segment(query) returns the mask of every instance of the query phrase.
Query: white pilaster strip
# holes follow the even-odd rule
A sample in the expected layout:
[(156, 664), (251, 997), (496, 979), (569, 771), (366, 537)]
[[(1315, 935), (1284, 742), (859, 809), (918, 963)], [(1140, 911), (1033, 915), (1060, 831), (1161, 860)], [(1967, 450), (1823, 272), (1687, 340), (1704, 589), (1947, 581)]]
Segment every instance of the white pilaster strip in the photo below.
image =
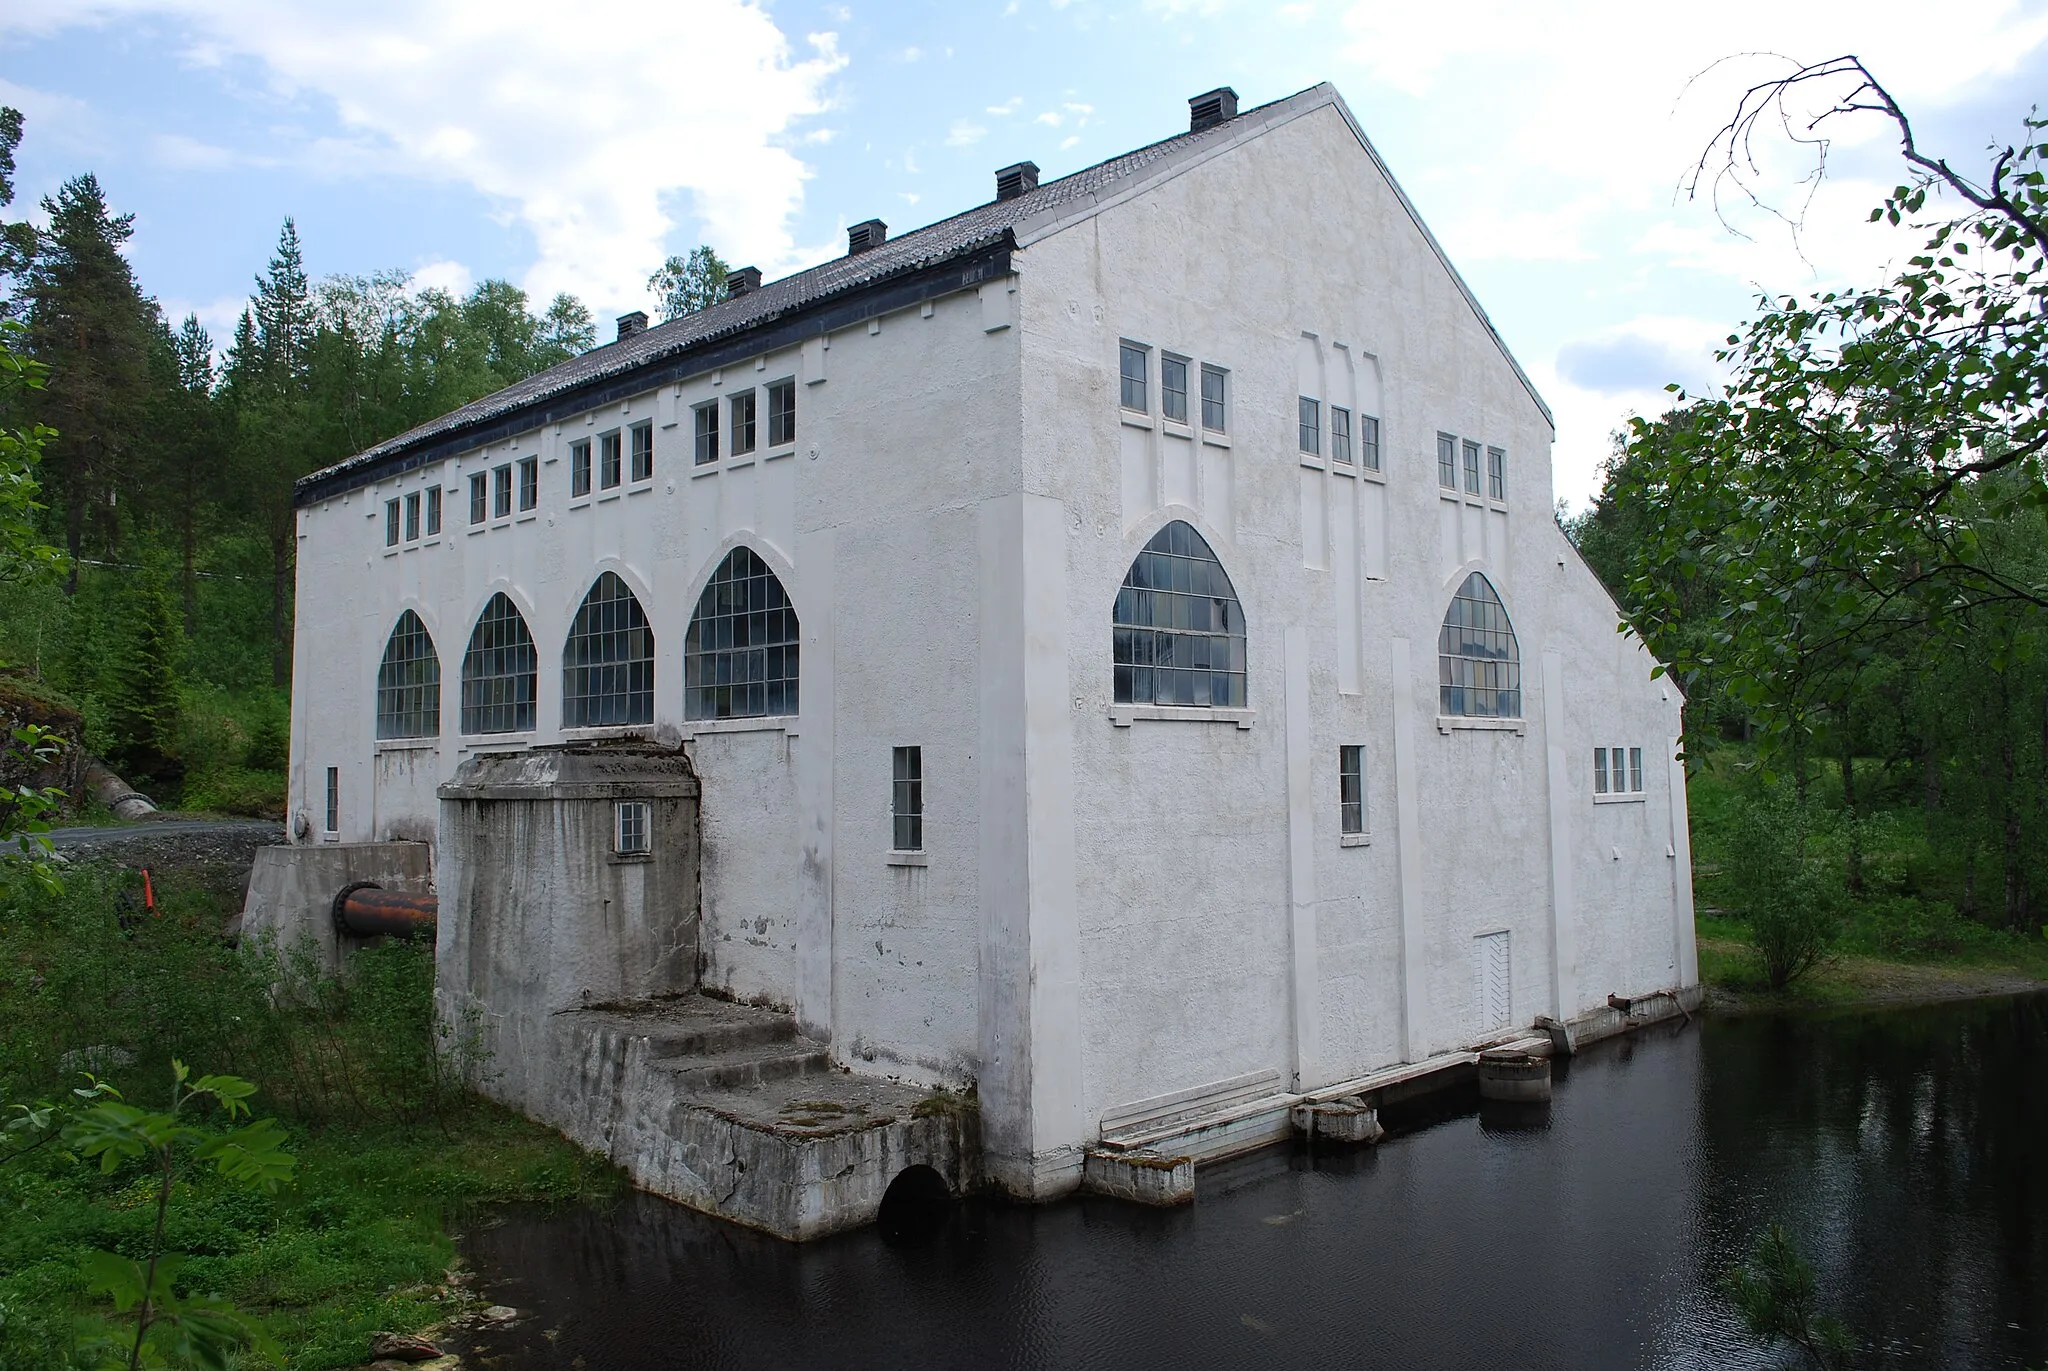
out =
[(1681, 757), (1682, 737), (1671, 737), (1668, 744), (1671, 836), (1669, 849), (1674, 861), (1673, 895), (1677, 984), (1690, 987), (1699, 981), (1685, 764)]
[(1425, 991), (1421, 961), (1424, 888), (1414, 735), (1416, 726), (1415, 682), (1408, 639), (1396, 637), (1390, 641), (1393, 717), (1393, 752), (1397, 816), (1396, 849), (1399, 897), (1399, 962), (1401, 982), (1401, 1040), (1403, 1061), (1418, 1061), (1424, 1054)]
[(1305, 628), (1296, 625), (1285, 631), (1285, 748), (1290, 901), (1291, 964), (1290, 987), (1294, 1050), (1294, 1089), (1301, 1092), (1323, 1084), (1319, 1061), (1319, 980), (1317, 938), (1314, 824), (1311, 752), (1313, 734), (1311, 720), (1308, 669), (1309, 650)]
[(1576, 908), (1574, 884), (1575, 853), (1571, 821), (1575, 806), (1573, 772), (1566, 745), (1562, 654), (1554, 650), (1543, 653), (1544, 726), (1548, 783), (1552, 980), (1552, 1015), (1563, 1021), (1577, 1013), (1576, 966)]

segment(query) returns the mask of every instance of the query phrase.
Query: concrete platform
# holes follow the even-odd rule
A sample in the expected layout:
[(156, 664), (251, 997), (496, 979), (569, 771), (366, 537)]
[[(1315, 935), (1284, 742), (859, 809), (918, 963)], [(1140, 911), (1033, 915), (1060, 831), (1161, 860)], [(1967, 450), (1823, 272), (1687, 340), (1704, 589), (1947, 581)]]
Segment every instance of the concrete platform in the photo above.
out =
[(979, 1126), (971, 1101), (837, 1068), (823, 1045), (799, 1035), (791, 1015), (688, 995), (556, 1014), (550, 1018), (544, 1062), (527, 1062), (517, 1106), (622, 1166), (639, 1187), (722, 1218), (793, 1240), (808, 1240), (875, 1221), (890, 1184), (911, 1167), (929, 1167), (958, 1195), (979, 1180)]

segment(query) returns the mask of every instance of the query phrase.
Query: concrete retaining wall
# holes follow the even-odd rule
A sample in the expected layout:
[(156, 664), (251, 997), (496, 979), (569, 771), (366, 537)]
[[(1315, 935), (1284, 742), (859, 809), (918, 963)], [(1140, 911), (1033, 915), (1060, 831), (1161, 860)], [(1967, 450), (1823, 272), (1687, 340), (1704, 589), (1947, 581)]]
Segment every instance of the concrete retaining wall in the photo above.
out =
[(410, 842), (285, 845), (265, 847), (256, 852), (242, 915), (242, 936), (250, 939), (270, 935), (281, 950), (303, 947), (315, 953), (324, 970), (339, 970), (342, 949), (350, 940), (335, 927), (332, 916), (333, 899), (345, 886), (370, 881), (385, 889), (426, 894), (434, 890), (432, 848), (426, 843)]

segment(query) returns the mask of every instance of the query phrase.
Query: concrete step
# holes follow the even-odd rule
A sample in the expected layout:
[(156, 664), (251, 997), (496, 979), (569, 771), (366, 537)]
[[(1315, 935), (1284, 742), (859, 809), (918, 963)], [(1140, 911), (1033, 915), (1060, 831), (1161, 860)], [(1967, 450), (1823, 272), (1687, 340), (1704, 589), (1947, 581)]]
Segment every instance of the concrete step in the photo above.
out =
[(723, 1021), (690, 1026), (664, 1025), (648, 1032), (650, 1056), (659, 1059), (715, 1056), (761, 1046), (789, 1045), (797, 1040), (797, 1027), (792, 1016), (774, 1015), (756, 1019)]
[(710, 1055), (659, 1059), (653, 1065), (673, 1076), (682, 1090), (692, 1094), (749, 1087), (794, 1077), (824, 1074), (830, 1069), (829, 1051), (822, 1045), (808, 1039), (797, 1038), (788, 1042), (749, 1045)]

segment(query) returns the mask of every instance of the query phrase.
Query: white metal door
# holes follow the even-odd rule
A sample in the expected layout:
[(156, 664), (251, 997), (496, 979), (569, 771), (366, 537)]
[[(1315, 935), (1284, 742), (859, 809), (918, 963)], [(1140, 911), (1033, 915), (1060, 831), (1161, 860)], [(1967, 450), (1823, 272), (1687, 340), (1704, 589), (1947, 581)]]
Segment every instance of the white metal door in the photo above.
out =
[(1478, 1013), (1478, 1031), (1485, 1033), (1507, 1027), (1511, 1021), (1511, 1000), (1509, 934), (1506, 930), (1478, 936), (1475, 940), (1475, 1002)]

